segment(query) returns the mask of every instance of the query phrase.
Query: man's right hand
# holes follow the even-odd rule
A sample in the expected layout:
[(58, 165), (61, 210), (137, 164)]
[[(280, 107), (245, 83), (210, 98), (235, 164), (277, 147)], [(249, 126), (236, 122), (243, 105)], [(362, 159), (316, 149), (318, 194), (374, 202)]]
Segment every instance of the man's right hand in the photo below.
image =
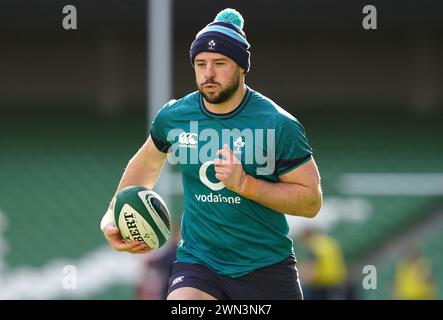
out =
[(112, 247), (116, 250), (122, 252), (127, 252), (135, 254), (141, 254), (150, 252), (152, 250), (145, 243), (137, 241), (130, 242), (126, 242), (121, 235), (119, 229), (113, 223), (109, 223), (103, 230), (104, 236)]

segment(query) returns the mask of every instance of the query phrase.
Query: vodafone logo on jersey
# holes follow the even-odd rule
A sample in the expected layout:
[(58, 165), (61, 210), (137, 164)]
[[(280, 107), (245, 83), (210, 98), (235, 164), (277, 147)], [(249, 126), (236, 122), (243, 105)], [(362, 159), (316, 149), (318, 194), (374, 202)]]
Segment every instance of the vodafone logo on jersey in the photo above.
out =
[[(226, 203), (235, 205), (241, 203), (241, 199), (238, 195), (236, 196), (226, 196), (211, 192), (208, 194), (194, 194), (195, 198), (198, 202), (209, 203)], [(207, 161), (203, 163), (199, 170), (199, 176), (202, 183), (210, 189), (214, 191), (218, 191), (223, 189), (226, 186), (220, 181), (216, 183), (212, 182), (208, 179), (207, 173), (208, 167), (215, 163), (212, 161)]]
[(214, 164), (214, 161), (205, 161), (207, 162), (203, 163), (199, 170), (199, 176), (202, 183), (212, 190), (217, 191), (222, 189), (226, 187), (225, 186), (220, 180), (218, 183), (214, 183), (209, 180), (207, 176), (207, 171), (208, 167)]
[(188, 133), (184, 132), (180, 134), (178, 138), (179, 142), (179, 147), (197, 148), (198, 140), (198, 135), (195, 133)]

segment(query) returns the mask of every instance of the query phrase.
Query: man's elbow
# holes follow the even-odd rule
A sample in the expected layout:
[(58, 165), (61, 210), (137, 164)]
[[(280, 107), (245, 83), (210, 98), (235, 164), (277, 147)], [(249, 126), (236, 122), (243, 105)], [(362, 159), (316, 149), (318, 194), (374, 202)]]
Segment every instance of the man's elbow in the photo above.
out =
[(302, 208), (299, 208), (292, 214), (302, 216), (308, 218), (314, 218), (319, 212), (322, 206), (323, 202), (322, 194), (320, 189), (313, 191), (313, 193), (305, 202), (305, 203)]
[(304, 216), (308, 218), (314, 218), (319, 212), (322, 206), (322, 202), (323, 204), (321, 193), (320, 194), (311, 200), (304, 213)]

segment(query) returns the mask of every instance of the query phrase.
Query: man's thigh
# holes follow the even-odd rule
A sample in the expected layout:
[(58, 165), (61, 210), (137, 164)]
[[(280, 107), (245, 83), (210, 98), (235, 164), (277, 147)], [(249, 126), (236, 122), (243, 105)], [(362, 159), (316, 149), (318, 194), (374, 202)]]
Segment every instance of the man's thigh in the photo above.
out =
[(211, 270), (201, 265), (187, 263), (175, 262), (172, 273), (169, 279), (168, 295), (167, 299), (171, 300), (176, 299), (181, 299), (185, 300), (192, 299), (200, 299), (204, 300), (209, 299), (218, 299), (216, 300), (226, 299), (221, 285), (220, 276)]
[(225, 287), (225, 292), (229, 299), (238, 300), (248, 299), (249, 300), (303, 300), (303, 295), (299, 280), (295, 262), (295, 258), (292, 256), (280, 262), (264, 268), (259, 269), (247, 275), (228, 281)]

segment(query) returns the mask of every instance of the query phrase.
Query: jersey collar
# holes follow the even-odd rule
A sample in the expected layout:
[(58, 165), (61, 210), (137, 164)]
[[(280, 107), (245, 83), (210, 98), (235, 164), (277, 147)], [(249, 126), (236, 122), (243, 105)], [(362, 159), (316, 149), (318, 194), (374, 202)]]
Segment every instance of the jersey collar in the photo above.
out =
[(246, 92), (240, 104), (236, 108), (231, 111), (227, 113), (214, 113), (208, 110), (205, 106), (203, 102), (203, 97), (200, 92), (198, 92), (199, 98), (199, 107), (201, 112), (210, 119), (215, 118), (223, 120), (226, 120), (234, 117), (238, 114), (244, 109), (248, 102), (250, 98), (251, 94), (251, 90), (247, 86), (246, 88)]

